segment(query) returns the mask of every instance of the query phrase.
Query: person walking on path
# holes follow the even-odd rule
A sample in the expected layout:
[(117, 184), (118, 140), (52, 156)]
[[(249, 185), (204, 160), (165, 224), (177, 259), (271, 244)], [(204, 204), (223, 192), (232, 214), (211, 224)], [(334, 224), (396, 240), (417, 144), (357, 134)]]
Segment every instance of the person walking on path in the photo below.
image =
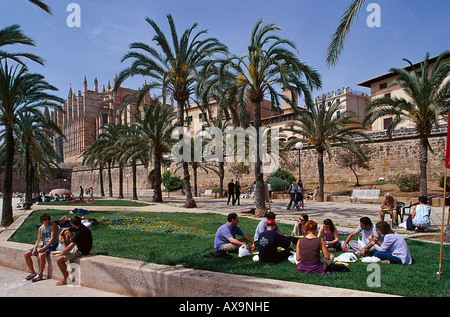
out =
[(239, 181), (236, 181), (235, 186), (235, 200), (233, 201), (233, 205), (237, 204), (236, 203), (236, 201), (239, 206), (240, 204), (240, 189), (241, 187)]
[(235, 205), (235, 185), (233, 181), (233, 179), (232, 178), (230, 183), (228, 183), (228, 198), (227, 205), (229, 205), (231, 198), (232, 205)]
[(296, 188), (297, 186), (295, 180), (293, 180), (292, 184), (289, 186), (288, 193), (290, 196), (290, 201), (287, 207), (287, 210), (290, 210), (291, 208), (292, 203), (294, 203), (295, 206), (298, 212), (299, 210), (300, 212), (300, 208), (296, 199)]

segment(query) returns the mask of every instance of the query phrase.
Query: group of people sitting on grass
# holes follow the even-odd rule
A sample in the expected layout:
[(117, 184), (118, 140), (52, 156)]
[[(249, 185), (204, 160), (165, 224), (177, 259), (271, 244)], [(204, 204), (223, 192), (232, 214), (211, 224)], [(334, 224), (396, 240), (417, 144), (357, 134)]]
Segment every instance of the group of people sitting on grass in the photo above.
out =
[[(57, 221), (52, 222), (49, 213), (43, 213), (40, 217), (41, 225), (38, 230), (38, 234), (34, 247), (24, 254), (25, 260), (29, 270), (26, 280), (30, 280), (36, 282), (43, 279), (47, 255), (54, 251), (58, 251), (57, 264), (63, 275), (63, 279), (56, 284), (59, 285), (66, 285), (69, 274), (67, 270), (66, 262), (82, 256), (89, 255), (92, 248), (93, 241), (91, 231), (83, 224), (86, 220), (78, 215), (74, 215), (69, 218), (64, 217)], [(39, 272), (34, 271), (32, 256), (37, 256), (39, 260)]]
[[(227, 222), (218, 228), (215, 237), (214, 246), (217, 252), (224, 252), (237, 253), (241, 247), (254, 252), (258, 247), (259, 262), (269, 263), (279, 263), (288, 259), (291, 255), (295, 256), (298, 271), (306, 273), (330, 274), (330, 268), (333, 264), (334, 255), (329, 252), (337, 251), (352, 252), (364, 257), (375, 257), (384, 262), (407, 265), (412, 263), (408, 246), (403, 237), (392, 231), (390, 226), (386, 221), (381, 221), (374, 225), (368, 217), (361, 217), (359, 226), (347, 236), (344, 241), (340, 241), (337, 229), (329, 218), (323, 221), (323, 225), (317, 233), (318, 225), (315, 221), (309, 220), (308, 214), (301, 214), (290, 235), (283, 234), (278, 227), (273, 212), (268, 212), (265, 219), (258, 224), (253, 239), (238, 226), (239, 216), (235, 213), (230, 213), (227, 217)], [(352, 238), (361, 235), (357, 241)], [(242, 236), (237, 240), (236, 235)], [(295, 254), (292, 249), (295, 245)]]

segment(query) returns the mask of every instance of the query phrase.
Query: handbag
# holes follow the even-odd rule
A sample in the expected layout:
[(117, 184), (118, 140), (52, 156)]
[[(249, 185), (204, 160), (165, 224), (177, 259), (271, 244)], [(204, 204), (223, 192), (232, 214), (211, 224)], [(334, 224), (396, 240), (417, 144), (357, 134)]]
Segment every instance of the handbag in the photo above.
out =
[(412, 217), (410, 214), (406, 221), (406, 229), (409, 230), (415, 230), (415, 227), (412, 222)]

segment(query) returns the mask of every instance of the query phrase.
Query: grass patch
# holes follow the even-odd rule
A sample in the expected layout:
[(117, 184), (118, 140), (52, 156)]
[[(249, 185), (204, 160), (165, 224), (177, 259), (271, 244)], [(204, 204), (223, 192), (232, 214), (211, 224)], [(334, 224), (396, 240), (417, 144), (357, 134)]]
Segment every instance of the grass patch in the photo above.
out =
[[(104, 224), (91, 228), (94, 241), (92, 253), (168, 265), (182, 265), (188, 268), (282, 280), (303, 283), (406, 296), (445, 297), (450, 295), (450, 286), (449, 277), (450, 267), (449, 246), (444, 246), (443, 266), (442, 280), (438, 280), (437, 274), (439, 259), (439, 245), (419, 241), (407, 240), (414, 263), (409, 266), (379, 264), (381, 271), (381, 287), (369, 287), (367, 281), (373, 271), (368, 269), (368, 265), (359, 261), (349, 265), (350, 272), (322, 276), (314, 274), (307, 275), (297, 272), (295, 266), (288, 261), (278, 264), (254, 263), (250, 257), (239, 258), (234, 254), (232, 260), (217, 259), (213, 260), (203, 257), (213, 250), (214, 235), (218, 227), (227, 221), (225, 216), (211, 213), (205, 214), (176, 213), (108, 212), (96, 212), (86, 217), (95, 218)], [(23, 243), (34, 244), (39, 223), (39, 215), (43, 212), (48, 212), (54, 220), (68, 214), (63, 211), (47, 210), (32, 213), (10, 240)], [(258, 220), (240, 217), (239, 226), (252, 237)], [(293, 228), (289, 225), (280, 224), (281, 231), (287, 233)], [(334, 252), (337, 257), (341, 252)]]

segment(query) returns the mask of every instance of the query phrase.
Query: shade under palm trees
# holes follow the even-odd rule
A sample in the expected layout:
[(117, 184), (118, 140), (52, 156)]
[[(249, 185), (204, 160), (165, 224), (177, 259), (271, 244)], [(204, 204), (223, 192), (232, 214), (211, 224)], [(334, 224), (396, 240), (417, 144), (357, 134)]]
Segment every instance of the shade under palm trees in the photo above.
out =
[[(292, 96), (303, 95), (307, 104), (312, 104), (311, 90), (321, 88), (321, 80), (319, 74), (309, 66), (301, 62), (292, 50), (297, 50), (295, 44), (288, 40), (272, 34), (281, 29), (273, 24), (262, 25), (263, 20), (259, 20), (253, 28), (247, 53), (239, 57), (234, 57), (221, 61), (220, 69), (225, 69), (234, 75), (233, 84), (226, 90), (230, 100), (235, 100), (239, 109), (236, 113), (246, 113), (248, 104), (253, 105), (254, 119), (254, 127), (256, 131), (256, 151), (255, 168), (256, 190), (256, 216), (264, 216), (267, 211), (264, 199), (264, 187), (262, 169), (262, 161), (260, 153), (261, 104), (266, 97), (270, 99), (273, 109), (280, 110), (281, 106), (281, 100), (288, 102), (293, 108), (297, 110), (297, 98), (289, 98), (282, 94), (281, 90), (283, 89), (291, 92)], [(218, 76), (218, 80), (223, 80)]]
[(366, 108), (366, 116), (365, 123), (372, 123), (376, 120), (385, 117), (392, 117), (392, 121), (387, 131), (390, 136), (393, 130), (400, 124), (406, 122), (410, 123), (415, 127), (419, 140), (420, 191), (420, 195), (427, 195), (427, 168), (429, 143), (428, 138), (431, 134), (431, 130), (436, 123), (447, 115), (450, 109), (450, 51), (444, 51), (436, 60), (433, 66), (431, 65), (430, 54), (426, 54), (424, 61), (416, 69), (410, 60), (403, 59), (409, 64), (410, 68), (403, 69), (393, 68), (389, 71), (398, 78), (392, 84), (399, 85), (408, 97), (407, 98), (389, 97), (385, 97), (377, 99), (368, 104)]
[[(138, 100), (153, 89), (159, 89), (163, 97), (172, 95), (177, 104), (177, 127), (184, 127), (185, 110), (189, 103), (190, 99), (194, 93), (198, 78), (198, 73), (201, 67), (212, 59), (215, 54), (222, 53), (227, 53), (227, 47), (214, 38), (203, 38), (207, 31), (205, 30), (194, 33), (197, 23), (188, 29), (179, 38), (172, 16), (167, 16), (170, 28), (171, 42), (155, 22), (149, 18), (145, 18), (156, 34), (153, 39), (155, 48), (144, 43), (132, 43), (130, 47), (131, 51), (125, 55), (121, 61), (132, 60), (132, 65), (121, 72), (115, 86), (116, 90), (128, 77), (139, 76), (149, 78), (149, 83), (144, 85), (138, 93)], [(191, 188), (188, 162), (183, 162), (183, 170), (186, 193), (186, 200), (185, 207), (190, 208), (196, 207)], [(160, 47), (160, 53), (156, 48)]]

